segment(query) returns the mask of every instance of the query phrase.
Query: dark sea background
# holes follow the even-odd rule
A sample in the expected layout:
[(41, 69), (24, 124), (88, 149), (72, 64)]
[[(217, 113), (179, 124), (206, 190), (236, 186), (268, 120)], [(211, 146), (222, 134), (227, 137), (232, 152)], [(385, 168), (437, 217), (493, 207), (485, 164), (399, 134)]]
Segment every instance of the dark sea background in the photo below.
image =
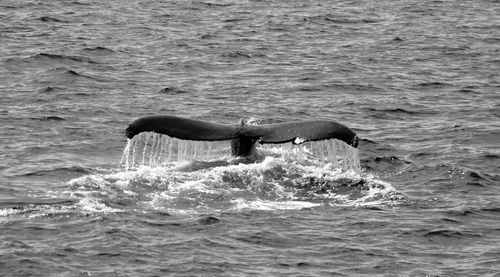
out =
[[(0, 276), (500, 276), (500, 2), (496, 0), (308, 1), (158, 1), (59, 1), (1, 0), (0, 13)], [(337, 120), (353, 129), (361, 139), (357, 150), (335, 140), (292, 146), (258, 147), (262, 157), (253, 163), (237, 163), (228, 154), (229, 145), (181, 141), (146, 132), (128, 142), (123, 132), (128, 123), (139, 117), (157, 114), (173, 115), (224, 123), (237, 123), (241, 117), (254, 124), (321, 119)]]

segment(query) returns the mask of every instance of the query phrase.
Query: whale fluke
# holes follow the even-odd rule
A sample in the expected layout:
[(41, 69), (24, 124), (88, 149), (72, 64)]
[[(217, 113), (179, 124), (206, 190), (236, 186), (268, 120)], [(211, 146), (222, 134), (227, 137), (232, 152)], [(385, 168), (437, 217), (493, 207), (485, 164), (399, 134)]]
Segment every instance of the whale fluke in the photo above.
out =
[(187, 140), (210, 141), (231, 140), (232, 151), (233, 155), (240, 156), (247, 156), (251, 154), (257, 142), (261, 144), (272, 143), (282, 143), (291, 142), (298, 144), (303, 142), (333, 139), (341, 140), (354, 147), (358, 147), (358, 139), (355, 133), (347, 127), (337, 122), (324, 120), (299, 121), (262, 125), (248, 125), (242, 120), (237, 124), (221, 124), (204, 121), (173, 116), (162, 115), (142, 117), (134, 121), (126, 128), (125, 133), (129, 139), (142, 132), (154, 132), (164, 134), (175, 138)]

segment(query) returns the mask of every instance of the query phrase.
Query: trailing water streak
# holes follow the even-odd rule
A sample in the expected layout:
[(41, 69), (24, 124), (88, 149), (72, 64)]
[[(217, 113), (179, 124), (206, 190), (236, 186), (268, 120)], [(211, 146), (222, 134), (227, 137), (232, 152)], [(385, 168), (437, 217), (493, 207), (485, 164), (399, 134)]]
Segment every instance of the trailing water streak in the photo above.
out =
[(141, 134), (136, 138), (128, 139), (127, 144), (124, 148), (122, 158), (120, 163), (127, 169), (139, 165), (157, 166), (167, 162), (173, 162), (189, 160), (208, 160), (232, 155), (231, 154), (231, 148), (228, 141), (217, 141), (219, 142), (182, 140), (159, 134), (152, 132), (146, 132)]
[[(231, 155), (230, 141), (199, 141), (181, 140), (164, 135), (151, 132), (146, 132), (128, 140), (123, 152), (121, 163), (127, 169), (140, 165), (157, 166), (168, 162), (191, 161), (195, 160), (206, 161), (216, 159), (225, 159)], [(339, 140), (331, 139), (330, 140), (305, 142), (299, 145), (289, 143), (276, 145), (272, 144), (258, 145), (258, 151), (266, 155), (278, 155), (284, 159), (303, 164), (311, 164), (322, 166), (330, 164), (334, 167), (347, 171), (352, 170), (356, 172), (360, 172), (360, 166), (358, 150)]]

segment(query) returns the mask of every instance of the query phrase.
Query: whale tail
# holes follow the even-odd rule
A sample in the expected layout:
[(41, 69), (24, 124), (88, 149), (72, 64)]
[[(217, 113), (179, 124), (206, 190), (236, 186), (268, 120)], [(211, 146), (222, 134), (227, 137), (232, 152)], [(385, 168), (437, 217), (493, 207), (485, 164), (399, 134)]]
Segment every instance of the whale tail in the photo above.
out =
[(185, 140), (212, 141), (231, 140), (232, 154), (236, 156), (247, 156), (251, 155), (257, 142), (261, 144), (271, 143), (273, 144), (291, 142), (297, 144), (309, 141), (315, 141), (331, 139), (339, 139), (354, 147), (358, 147), (358, 138), (354, 132), (347, 127), (339, 123), (332, 121), (319, 120), (315, 121), (300, 121), (262, 125), (248, 125), (242, 120), (237, 124), (227, 125), (198, 120), (172, 116), (145, 116), (134, 121), (126, 128), (125, 133), (129, 139), (142, 132), (154, 132)]

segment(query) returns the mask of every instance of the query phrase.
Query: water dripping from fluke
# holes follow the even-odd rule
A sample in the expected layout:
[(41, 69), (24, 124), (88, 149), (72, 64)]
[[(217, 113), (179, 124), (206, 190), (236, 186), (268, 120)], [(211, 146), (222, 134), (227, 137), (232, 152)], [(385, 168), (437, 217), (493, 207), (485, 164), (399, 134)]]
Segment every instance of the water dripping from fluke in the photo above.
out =
[(152, 132), (144, 132), (131, 139), (128, 139), (124, 148), (120, 164), (126, 171), (139, 166), (145, 166), (156, 167), (174, 163), (200, 161), (206, 162), (218, 160), (228, 161), (229, 164), (254, 162), (261, 161), (267, 156), (278, 157), (287, 161), (307, 165), (323, 166), (327, 165), (345, 170), (351, 170), (357, 172), (361, 172), (358, 150), (339, 140), (333, 139), (322, 141), (310, 141), (297, 145), (290, 143), (271, 145), (257, 145), (257, 154), (250, 157), (232, 157), (230, 141), (199, 141), (183, 140)]

